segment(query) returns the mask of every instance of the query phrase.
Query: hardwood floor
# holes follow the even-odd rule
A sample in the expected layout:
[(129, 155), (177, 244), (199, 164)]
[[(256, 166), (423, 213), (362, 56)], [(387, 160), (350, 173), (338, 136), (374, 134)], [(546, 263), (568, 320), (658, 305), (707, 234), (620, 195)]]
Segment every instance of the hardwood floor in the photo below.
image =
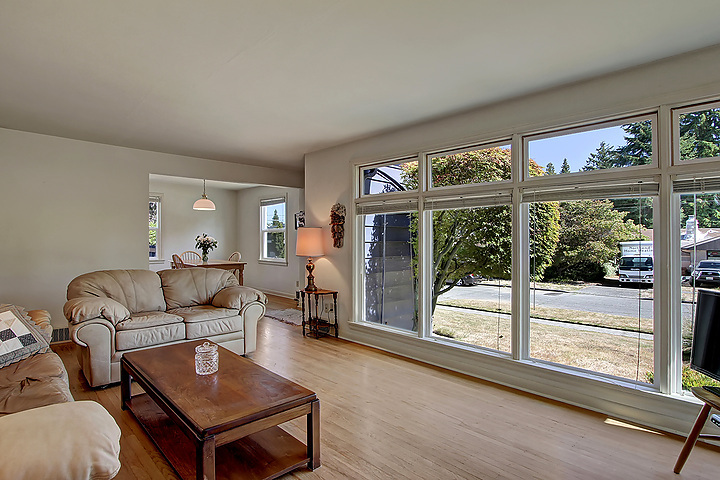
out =
[[(521, 479), (717, 479), (720, 468), (720, 449), (697, 445), (679, 477), (671, 472), (684, 440), (679, 437), (648, 431), (590, 412), (340, 340), (303, 338), (298, 327), (266, 318), (259, 321), (258, 350), (250, 356), (257, 363), (318, 393), (321, 407), (322, 466), (314, 471), (300, 470), (282, 477), (306, 479), (493, 479), (498, 478)], [(53, 345), (67, 366), (74, 399), (94, 399), (106, 407), (121, 427), (121, 470), (116, 479), (159, 479), (178, 478), (129, 412), (120, 411), (120, 386), (91, 390), (79, 370), (73, 343)], [(298, 419), (283, 426), (299, 439), (305, 439), (305, 419)], [(271, 309), (291, 308), (295, 302), (271, 297)]]

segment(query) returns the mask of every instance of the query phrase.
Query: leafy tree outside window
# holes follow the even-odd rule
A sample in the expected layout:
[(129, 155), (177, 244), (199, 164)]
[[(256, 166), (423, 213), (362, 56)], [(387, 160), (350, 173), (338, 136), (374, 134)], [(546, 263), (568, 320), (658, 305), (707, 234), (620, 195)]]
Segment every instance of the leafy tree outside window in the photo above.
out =
[(286, 198), (276, 198), (261, 201), (261, 253), (260, 260), (277, 261), (286, 261)]
[(156, 260), (160, 258), (160, 225), (161, 203), (161, 197), (158, 195), (151, 195), (149, 198), (149, 260)]

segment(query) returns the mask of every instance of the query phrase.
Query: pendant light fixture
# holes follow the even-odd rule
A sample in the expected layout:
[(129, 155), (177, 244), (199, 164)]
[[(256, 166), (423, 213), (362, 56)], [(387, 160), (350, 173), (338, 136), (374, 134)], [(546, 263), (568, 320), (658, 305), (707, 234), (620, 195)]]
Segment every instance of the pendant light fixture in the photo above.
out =
[(203, 193), (200, 199), (194, 202), (193, 207), (194, 210), (200, 210), (213, 211), (216, 209), (215, 205), (211, 200), (207, 198), (205, 191), (205, 179), (203, 179)]

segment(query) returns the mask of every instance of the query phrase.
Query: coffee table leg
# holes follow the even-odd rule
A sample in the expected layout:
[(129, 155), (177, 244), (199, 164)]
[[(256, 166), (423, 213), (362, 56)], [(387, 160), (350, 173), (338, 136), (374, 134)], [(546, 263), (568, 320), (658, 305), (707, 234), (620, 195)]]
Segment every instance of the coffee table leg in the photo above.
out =
[(127, 370), (121, 366), (121, 410), (128, 410), (127, 404), (131, 397), (131, 378)]
[(215, 437), (209, 437), (197, 444), (196, 451), (196, 480), (215, 480)]
[(308, 463), (308, 469), (313, 470), (321, 465), (320, 460), (320, 408), (319, 401), (317, 400), (311, 402), (311, 412), (307, 416), (307, 450), (310, 460)]

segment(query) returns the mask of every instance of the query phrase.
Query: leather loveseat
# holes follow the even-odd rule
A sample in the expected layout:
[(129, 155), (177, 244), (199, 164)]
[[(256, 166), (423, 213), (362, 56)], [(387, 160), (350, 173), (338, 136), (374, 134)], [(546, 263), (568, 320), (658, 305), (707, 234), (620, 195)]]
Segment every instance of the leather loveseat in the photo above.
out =
[(107, 270), (83, 274), (71, 281), (68, 288), (64, 313), (70, 324), (70, 337), (81, 347), (78, 354), (81, 367), (88, 382), (93, 387), (120, 382), (120, 359), (125, 352), (195, 339), (207, 338), (241, 355), (254, 351), (256, 347), (257, 323), (265, 312), (267, 299), (263, 293), (250, 287), (240, 286), (235, 276), (228, 271), (204, 268), (188, 268), (155, 272), (148, 270)]
[[(49, 313), (43, 310), (26, 311), (21, 307), (10, 305), (0, 305), (0, 312), (11, 312), (23, 326), (25, 344), (33, 344), (32, 348), (23, 349), (16, 355), (5, 353), (16, 358), (0, 358), (0, 400), (0, 479), (27, 480), (46, 479), (91, 480), (111, 479), (119, 472), (121, 465), (119, 460), (121, 431), (114, 419), (99, 403), (87, 400), (74, 401), (70, 391), (67, 372), (61, 358), (48, 347), (52, 332)], [(9, 330), (5, 328), (3, 338), (8, 340)]]

